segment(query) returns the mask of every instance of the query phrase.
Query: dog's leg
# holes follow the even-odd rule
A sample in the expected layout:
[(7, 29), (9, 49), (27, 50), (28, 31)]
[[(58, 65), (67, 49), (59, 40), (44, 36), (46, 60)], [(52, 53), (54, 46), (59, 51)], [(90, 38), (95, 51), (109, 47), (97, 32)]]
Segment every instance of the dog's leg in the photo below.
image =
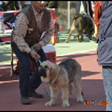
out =
[(50, 107), (54, 106), (56, 104), (57, 94), (57, 88), (51, 87), (50, 86), (51, 94), (51, 100), (45, 104), (45, 106)]
[(81, 38), (81, 43), (83, 40), (83, 33), (82, 31)]
[(92, 34), (90, 33), (88, 34), (89, 40), (92, 40)]
[(70, 97), (72, 95), (73, 85), (71, 83), (69, 86), (69, 91)]
[(80, 42), (80, 35), (79, 34), (77, 35), (73, 38), (77, 37), (77, 41)]
[(67, 39), (67, 40), (64, 42), (69, 43), (71, 36), (74, 31), (74, 30), (75, 29), (71, 30)]
[(69, 86), (64, 86), (66, 87), (62, 87), (62, 107), (68, 108), (69, 106), (70, 108), (69, 98), (70, 100), (69, 90)]
[(76, 90), (77, 94), (76, 92), (77, 96), (77, 102), (79, 103), (83, 103), (84, 101), (82, 93), (81, 82), (81, 76), (80, 78), (79, 73), (74, 80), (75, 88), (76, 86)]
[(81, 37), (79, 40), (79, 42), (82, 42), (83, 40), (83, 30), (81, 30), (80, 29), (79, 34)]
[(72, 34), (75, 30), (75, 21), (73, 21), (69, 34), (69, 35), (66, 41), (64, 42), (68, 43), (70, 40)]
[[(78, 42), (82, 42), (83, 36), (83, 30), (78, 30), (78, 34), (76, 35)], [(81, 40), (80, 38), (81, 35)]]
[(87, 33), (87, 37), (88, 35), (89, 40), (92, 40), (92, 34), (90, 30), (90, 29), (86, 31)]

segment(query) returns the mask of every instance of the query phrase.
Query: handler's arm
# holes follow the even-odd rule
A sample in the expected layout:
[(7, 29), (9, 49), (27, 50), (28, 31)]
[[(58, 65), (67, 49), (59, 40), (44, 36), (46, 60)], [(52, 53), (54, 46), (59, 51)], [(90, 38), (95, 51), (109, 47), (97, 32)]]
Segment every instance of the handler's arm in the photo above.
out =
[(21, 52), (31, 53), (30, 52), (31, 50), (28, 44), (26, 43), (24, 38), (25, 38), (27, 33), (28, 27), (29, 22), (26, 16), (22, 13), (18, 15), (16, 19), (16, 22), (13, 36), (13, 40), (17, 45)]
[(98, 37), (98, 32), (100, 25), (100, 19), (102, 12), (102, 1), (97, 1), (94, 8), (94, 19), (95, 27), (95, 31), (94, 35), (97, 39)]
[(54, 26), (53, 28), (54, 23), (53, 25), (53, 21), (52, 18), (49, 24), (49, 29), (46, 31), (48, 32), (45, 36), (39, 43), (42, 47), (45, 46), (50, 43), (51, 39), (52, 35), (53, 37)]

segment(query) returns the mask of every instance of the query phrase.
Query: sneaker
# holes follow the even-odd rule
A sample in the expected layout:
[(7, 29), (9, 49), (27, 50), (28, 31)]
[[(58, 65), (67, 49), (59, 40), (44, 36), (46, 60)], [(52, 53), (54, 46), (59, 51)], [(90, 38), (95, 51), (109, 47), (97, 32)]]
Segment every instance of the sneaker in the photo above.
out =
[(34, 92), (30, 92), (29, 95), (29, 97), (38, 98), (43, 98), (43, 95), (35, 92), (34, 90)]
[(30, 105), (31, 103), (32, 102), (28, 99), (30, 98), (24, 97), (21, 98), (21, 103), (24, 105)]

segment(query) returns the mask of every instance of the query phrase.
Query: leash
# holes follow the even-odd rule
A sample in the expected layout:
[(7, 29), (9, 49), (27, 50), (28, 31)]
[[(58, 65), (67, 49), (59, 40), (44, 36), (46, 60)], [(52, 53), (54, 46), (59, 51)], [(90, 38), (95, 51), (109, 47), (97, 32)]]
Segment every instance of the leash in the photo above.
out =
[[(43, 81), (41, 79), (42, 85), (42, 86), (45, 92), (49, 98), (50, 99), (51, 99), (51, 95), (48, 91), (43, 83)], [(46, 31), (44, 31), (41, 36), (40, 39), (41, 41), (44, 37), (48, 32)], [(38, 68), (42, 62), (40, 62), (42, 61), (38, 59), (35, 60), (36, 62)], [(35, 51), (33, 47), (30, 48)]]
[[(44, 84), (42, 80), (41, 79), (42, 85), (42, 86), (45, 92), (49, 98), (50, 100), (51, 96), (50, 93), (49, 93)], [(42, 60), (36, 59), (35, 61), (38, 68), (42, 62), (40, 61)], [(34, 50), (33, 47), (30, 49)]]
[[(50, 100), (51, 96), (51, 95), (46, 88), (42, 80), (41, 79), (42, 85), (42, 86), (45, 92), (49, 98)], [(40, 61), (42, 60), (37, 59), (36, 62), (38, 68), (42, 62)]]

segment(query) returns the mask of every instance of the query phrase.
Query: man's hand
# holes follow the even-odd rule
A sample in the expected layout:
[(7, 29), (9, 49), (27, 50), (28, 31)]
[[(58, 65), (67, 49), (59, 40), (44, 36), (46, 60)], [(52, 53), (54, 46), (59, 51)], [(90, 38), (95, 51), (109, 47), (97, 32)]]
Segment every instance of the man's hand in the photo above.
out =
[(33, 48), (37, 53), (41, 48), (42, 50), (42, 46), (38, 43), (39, 44), (35, 44), (33, 47)]
[(94, 33), (94, 37), (98, 39), (99, 36), (98, 33)]
[(95, 30), (94, 37), (98, 39), (99, 35), (98, 34), (98, 29), (99, 31), (98, 25), (97, 27), (95, 23)]
[(36, 60), (41, 58), (40, 57), (34, 50), (31, 50), (29, 54), (30, 54), (32, 58)]

